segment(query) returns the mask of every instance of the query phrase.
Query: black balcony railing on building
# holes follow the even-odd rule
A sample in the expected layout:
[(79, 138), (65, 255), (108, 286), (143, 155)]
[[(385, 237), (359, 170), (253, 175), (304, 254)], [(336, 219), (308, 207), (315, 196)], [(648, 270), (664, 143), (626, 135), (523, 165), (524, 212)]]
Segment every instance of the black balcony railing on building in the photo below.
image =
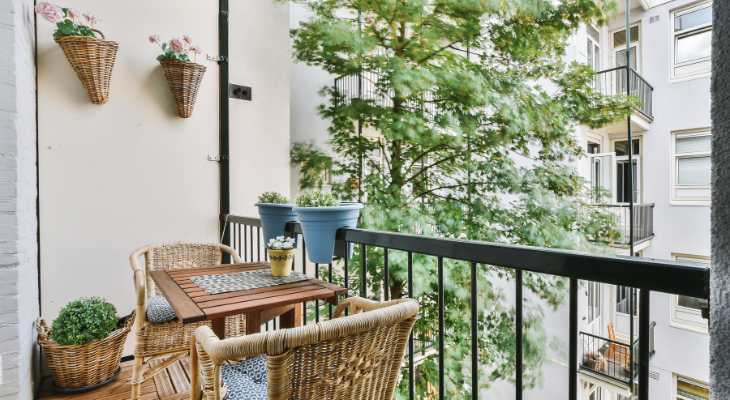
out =
[[(654, 203), (649, 204), (636, 204), (633, 206), (634, 210), (634, 222), (633, 226), (634, 234), (634, 245), (650, 240), (654, 237), (653, 222), (653, 215)], [(611, 213), (616, 216), (621, 233), (620, 244), (629, 245), (631, 228), (630, 219), (630, 210), (628, 204), (611, 204), (607, 205), (595, 205), (598, 207), (605, 207)]]
[[(342, 228), (337, 231), (336, 254), (344, 255), (348, 244), (358, 245), (363, 255), (369, 247), (383, 249), (382, 287), (390, 288), (389, 251), (398, 251), (407, 253), (407, 276), (404, 295), (413, 295), (415, 282), (413, 276), (414, 254), (431, 256), (437, 260), (438, 302), (438, 323), (432, 328), (438, 358), (439, 398), (446, 399), (446, 385), (444, 372), (445, 342), (450, 328), (446, 326), (444, 292), (444, 259), (466, 262), (470, 265), (471, 305), (478, 302), (477, 264), (484, 264), (514, 269), (516, 298), (521, 299), (523, 271), (554, 275), (569, 278), (569, 368), (569, 400), (577, 400), (579, 363), (583, 362), (579, 351), (578, 306), (578, 280), (598, 282), (639, 289), (638, 330), (638, 349), (634, 350), (638, 372), (630, 375), (630, 387), (634, 387), (634, 378), (638, 379), (639, 400), (648, 400), (650, 351), (652, 347), (650, 329), (650, 295), (652, 291), (709, 299), (709, 267), (691, 263), (609, 255), (437, 237), (360, 229)], [(238, 250), (247, 262), (265, 260), (263, 241), (259, 233), (260, 219), (222, 214), (221, 220), (230, 234), (229, 244)], [(327, 272), (327, 278), (331, 283), (336, 272), (346, 288), (351, 288), (350, 295), (370, 297), (372, 288), (358, 283), (368, 281), (367, 268), (351, 269), (347, 258), (336, 260), (338, 267), (335, 271), (331, 263), (324, 266), (314, 264), (314, 271), (307, 270), (306, 247), (304, 242), (301, 246), (302, 257), (295, 261), (295, 270), (320, 277), (320, 270)], [(515, 381), (516, 399), (522, 399), (523, 353), (522, 340), (523, 312), (522, 301), (515, 304), (516, 314)], [(412, 334), (409, 341), (406, 367), (408, 374), (409, 399), (415, 399), (415, 369), (416, 341)], [(304, 321), (319, 321), (326, 315), (331, 318), (332, 307), (304, 304)], [(476, 341), (472, 341), (471, 371), (478, 371), (480, 350)], [(471, 337), (478, 338), (478, 318), (477, 307), (471, 307)], [(478, 388), (478, 374), (468, 374), (464, 381), (457, 384)], [(301, 234), (301, 227), (297, 222), (287, 223), (286, 231), (288, 235)], [(390, 291), (384, 290), (376, 296), (388, 301)], [(472, 390), (472, 399), (478, 399), (479, 390)], [(636, 301), (631, 290), (630, 303)]]
[(653, 119), (652, 100), (653, 92), (653, 86), (648, 83), (635, 69), (623, 66), (613, 68), (596, 72), (593, 84), (593, 88), (598, 90), (605, 95), (612, 95), (627, 94), (627, 86), (631, 88), (629, 95), (636, 96), (641, 104), (636, 110), (651, 122)]

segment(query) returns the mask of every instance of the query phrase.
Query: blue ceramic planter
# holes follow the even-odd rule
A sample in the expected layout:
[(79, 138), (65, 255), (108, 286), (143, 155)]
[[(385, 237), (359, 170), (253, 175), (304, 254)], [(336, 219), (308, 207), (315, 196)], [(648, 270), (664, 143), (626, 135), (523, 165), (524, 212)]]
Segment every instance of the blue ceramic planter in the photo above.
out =
[(339, 206), (327, 207), (294, 207), (293, 209), (296, 213), (302, 229), (306, 245), (307, 253), (310, 262), (315, 263), (328, 264), (332, 262), (334, 250), (336, 231), (340, 228), (345, 227), (356, 228), (360, 211), (364, 206), (360, 203), (343, 203)]
[(286, 223), (294, 221), (295, 223), (297, 220), (297, 213), (293, 211), (294, 204), (282, 204), (256, 203), (262, 224), (264, 242), (268, 243), (270, 239), (276, 238), (278, 236), (284, 236)]

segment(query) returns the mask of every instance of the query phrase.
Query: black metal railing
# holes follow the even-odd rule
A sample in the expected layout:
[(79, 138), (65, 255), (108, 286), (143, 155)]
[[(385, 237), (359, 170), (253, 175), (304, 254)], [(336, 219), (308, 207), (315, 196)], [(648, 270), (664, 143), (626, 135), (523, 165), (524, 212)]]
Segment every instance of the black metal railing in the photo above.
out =
[[(650, 240), (654, 237), (653, 224), (653, 215), (654, 204), (634, 204), (633, 229), (634, 245)], [(630, 223), (630, 210), (628, 204), (618, 204), (598, 205), (597, 203), (596, 207), (604, 207), (611, 213), (616, 216), (619, 227), (621, 233), (620, 244), (628, 245), (630, 241), (631, 224)]]
[[(646, 81), (635, 69), (623, 66), (613, 68), (596, 72), (592, 87), (607, 95), (627, 94), (638, 97), (638, 101), (642, 104), (635, 110), (651, 121), (653, 120), (653, 86)], [(630, 85), (630, 91), (627, 89)]]
[[(360, 247), (362, 263), (367, 265), (365, 258), (369, 247), (382, 249), (383, 259), (380, 287), (390, 288), (389, 251), (398, 251), (407, 253), (407, 270), (404, 296), (414, 294), (414, 254), (434, 257), (437, 261), (438, 296), (437, 301), (438, 322), (431, 330), (436, 334), (439, 384), (438, 389), (439, 398), (446, 398), (444, 372), (445, 340), (449, 328), (445, 326), (444, 275), (444, 259), (457, 260), (470, 264), (471, 304), (478, 304), (477, 264), (484, 264), (514, 269), (516, 298), (521, 299), (523, 271), (547, 274), (569, 278), (569, 369), (569, 400), (577, 400), (578, 393), (579, 349), (578, 312), (578, 281), (583, 280), (639, 288), (639, 299), (637, 303), (631, 290), (630, 303), (639, 304), (638, 349), (633, 349), (638, 365), (639, 400), (648, 400), (648, 392), (640, 389), (649, 387), (650, 331), (650, 293), (654, 291), (707, 299), (709, 295), (709, 268), (698, 264), (673, 261), (666, 261), (524, 246), (360, 229), (340, 228), (337, 233), (336, 254), (344, 255), (348, 244), (355, 244)], [(321, 270), (327, 273), (329, 282), (340, 283), (351, 290), (349, 294), (372, 298), (372, 288), (358, 283), (367, 282), (368, 268), (361, 268), (351, 271), (347, 257), (338, 261), (341, 271), (333, 275), (332, 263), (321, 267), (316, 263), (313, 271), (307, 271), (306, 243), (301, 244), (301, 260), (295, 260), (295, 269), (303, 273), (312, 273), (319, 278)], [(264, 245), (259, 235), (239, 234), (260, 227), (259, 219), (222, 214), (221, 220), (232, 235), (229, 245), (260, 260), (265, 260), (264, 251), (251, 250)], [(522, 398), (523, 353), (522, 342), (523, 309), (521, 301), (516, 303), (515, 387), (517, 400)], [(408, 346), (407, 363), (409, 399), (415, 399), (415, 367), (416, 341), (412, 333)], [(303, 323), (318, 321), (331, 316), (331, 306), (317, 304), (313, 307), (305, 303)], [(472, 340), (471, 371), (479, 371), (479, 350), (477, 341)], [(471, 310), (471, 337), (478, 338), (478, 308), (473, 306)], [(479, 388), (479, 373), (473, 373), (458, 384)], [(287, 223), (287, 235), (301, 234), (301, 227), (297, 222)], [(376, 295), (389, 300), (389, 290), (382, 290)], [(478, 399), (479, 390), (472, 390), (472, 399)]]
[[(626, 343), (619, 341), (584, 332), (580, 332), (580, 342), (582, 350), (582, 355), (580, 368), (602, 376), (608, 378), (624, 383), (629, 384), (637, 377), (639, 369), (638, 358), (633, 355), (640, 339), (635, 339), (633, 348)], [(634, 360), (633, 364), (630, 360)]]

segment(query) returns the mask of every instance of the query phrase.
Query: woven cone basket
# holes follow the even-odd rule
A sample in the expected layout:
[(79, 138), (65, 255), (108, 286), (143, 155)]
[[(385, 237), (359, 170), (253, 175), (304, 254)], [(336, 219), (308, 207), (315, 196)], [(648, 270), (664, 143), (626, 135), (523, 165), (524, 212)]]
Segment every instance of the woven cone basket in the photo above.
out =
[[(118, 48), (118, 43), (85, 36), (63, 36), (53, 38), (58, 43), (81, 82), (89, 98), (93, 104), (106, 104), (109, 97), (109, 86)], [(103, 36), (101, 32), (93, 30)]]
[(183, 118), (188, 118), (192, 115), (199, 88), (204, 74), (207, 68), (204, 66), (193, 62), (176, 60), (165, 59), (160, 62), (163, 68), (172, 93), (175, 101), (179, 116)]
[(37, 342), (42, 348), (54, 379), (55, 387), (62, 389), (75, 389), (86, 388), (108, 380), (115, 375), (120, 363), (125, 342), (135, 319), (136, 312), (134, 310), (119, 328), (109, 334), (106, 338), (83, 346), (69, 345), (61, 345), (49, 338), (51, 331), (43, 318), (37, 318), (36, 327), (38, 334)]

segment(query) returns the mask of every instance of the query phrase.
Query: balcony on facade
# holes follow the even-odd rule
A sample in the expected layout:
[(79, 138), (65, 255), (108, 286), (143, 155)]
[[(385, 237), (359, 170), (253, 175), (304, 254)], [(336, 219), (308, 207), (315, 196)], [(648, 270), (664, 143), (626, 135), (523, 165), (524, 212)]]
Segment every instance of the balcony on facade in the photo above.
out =
[[(596, 72), (592, 87), (605, 95), (627, 95), (635, 96), (637, 100), (641, 103), (635, 110), (631, 117), (631, 124), (632, 132), (639, 132), (648, 130), (653, 120), (653, 86), (634, 69), (622, 66)], [(608, 133), (625, 133), (629, 130), (626, 119), (613, 123), (603, 127), (602, 130)]]
[(653, 217), (654, 203), (649, 204), (635, 204), (633, 207), (633, 235), (632, 237), (631, 215), (630, 205), (626, 204), (618, 204), (596, 205), (598, 207), (602, 207), (615, 216), (619, 227), (620, 239), (614, 243), (619, 247), (628, 247), (631, 243), (632, 238), (635, 246), (650, 240), (654, 237)]

